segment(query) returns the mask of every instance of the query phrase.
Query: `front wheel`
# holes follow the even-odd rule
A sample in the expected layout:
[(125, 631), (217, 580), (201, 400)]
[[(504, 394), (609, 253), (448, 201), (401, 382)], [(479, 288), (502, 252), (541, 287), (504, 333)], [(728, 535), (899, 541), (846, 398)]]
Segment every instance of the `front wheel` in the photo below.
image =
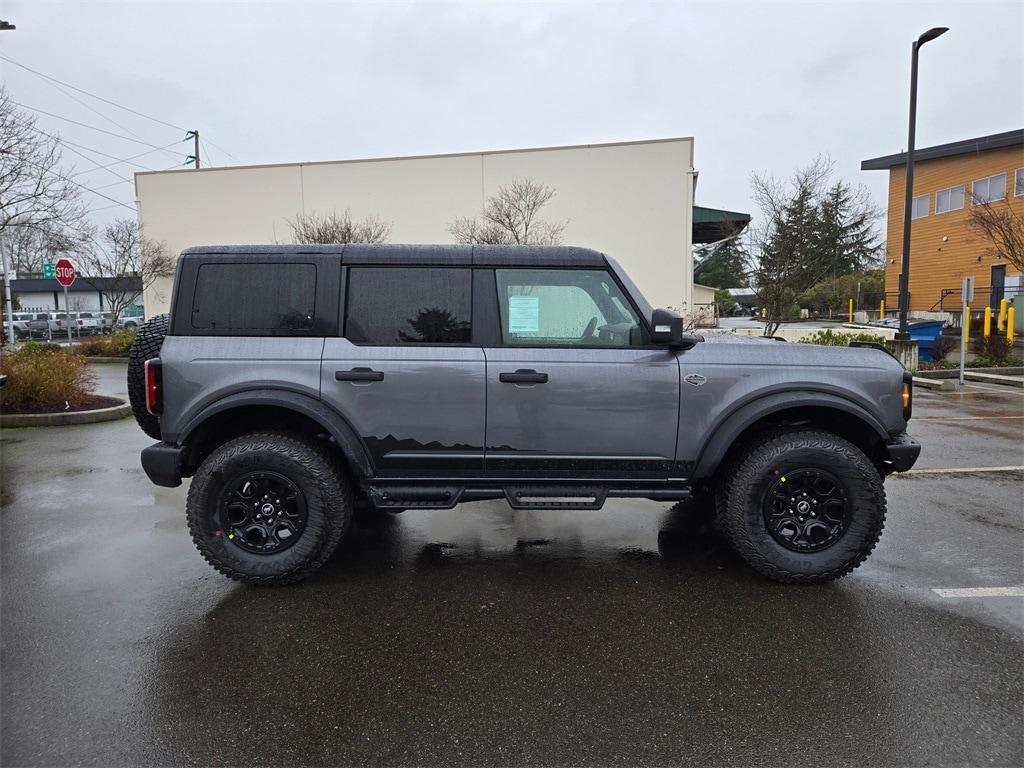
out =
[(189, 531), (200, 553), (214, 568), (233, 579), (256, 585), (281, 585), (303, 580), (320, 568), (334, 551), (351, 522), (353, 507), (351, 487), (334, 457), (319, 443), (289, 433), (261, 432), (241, 436), (217, 448), (202, 462), (191, 483), (186, 508)]
[(845, 439), (823, 431), (803, 430), (786, 433), (750, 444), (725, 471), (716, 496), (719, 522), (734, 548), (752, 567), (771, 579), (785, 583), (804, 584), (821, 583), (840, 578), (859, 566), (875, 547), (884, 526), (886, 502), (882, 478), (863, 452)]

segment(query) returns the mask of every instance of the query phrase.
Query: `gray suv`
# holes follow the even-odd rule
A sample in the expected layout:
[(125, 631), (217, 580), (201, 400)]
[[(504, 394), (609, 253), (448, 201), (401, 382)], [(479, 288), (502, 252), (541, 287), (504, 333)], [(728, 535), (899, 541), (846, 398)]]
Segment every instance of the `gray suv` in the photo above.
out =
[(351, 245), (341, 246), (220, 246), (187, 249), (178, 262), (171, 311), (143, 325), (131, 350), (128, 389), (140, 427), (160, 441), (142, 452), (142, 465), (154, 484), (173, 487), (192, 476), (186, 511), (191, 537), (206, 560), (225, 575), (252, 584), (286, 584), (307, 577), (328, 559), (349, 527), (355, 510), (448, 509), (461, 502), (504, 498), (514, 509), (598, 509), (610, 498), (645, 498), (669, 502), (692, 498), (750, 565), (770, 578), (789, 583), (818, 583), (844, 576), (866, 559), (881, 534), (886, 509), (883, 478), (913, 466), (921, 447), (905, 433), (912, 406), (912, 379), (897, 361), (880, 349), (823, 347), (686, 332), (677, 314), (651, 307), (617, 262), (593, 250), (570, 247)]

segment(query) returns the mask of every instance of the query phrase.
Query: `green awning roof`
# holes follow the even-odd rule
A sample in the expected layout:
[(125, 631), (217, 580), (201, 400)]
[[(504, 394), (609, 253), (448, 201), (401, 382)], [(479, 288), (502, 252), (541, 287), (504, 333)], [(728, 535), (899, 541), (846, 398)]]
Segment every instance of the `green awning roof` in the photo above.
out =
[(712, 243), (742, 231), (750, 222), (752, 218), (749, 214), (694, 205), (692, 215), (692, 240), (694, 244)]

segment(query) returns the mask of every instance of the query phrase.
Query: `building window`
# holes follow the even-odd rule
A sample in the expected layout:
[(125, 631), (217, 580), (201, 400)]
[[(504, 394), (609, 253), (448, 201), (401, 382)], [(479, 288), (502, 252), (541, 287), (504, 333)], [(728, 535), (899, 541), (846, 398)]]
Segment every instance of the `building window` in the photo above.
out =
[(468, 344), (471, 340), (471, 270), (466, 268), (416, 267), (353, 267), (349, 269), (346, 312), (345, 335), (353, 343), (376, 345), (436, 344)]
[(1024, 168), (1020, 168), (1015, 171), (1014, 186), (1014, 196), (1024, 196)]
[(964, 208), (964, 199), (965, 185), (958, 185), (940, 191), (936, 193), (936, 214)]
[(991, 176), (987, 178), (974, 181), (972, 187), (972, 197), (975, 204), (982, 204), (994, 201), (1005, 199), (1006, 193), (1006, 189), (1007, 173), (1002, 173)]
[(912, 219), (922, 218), (928, 216), (929, 210), (930, 196), (926, 193), (925, 195), (915, 196), (912, 202)]

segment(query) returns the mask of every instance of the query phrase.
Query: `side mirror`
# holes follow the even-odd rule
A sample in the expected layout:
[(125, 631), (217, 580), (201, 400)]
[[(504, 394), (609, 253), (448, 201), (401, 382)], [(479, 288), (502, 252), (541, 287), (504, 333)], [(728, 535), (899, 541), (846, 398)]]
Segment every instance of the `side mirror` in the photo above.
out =
[(665, 309), (655, 309), (652, 314), (651, 322), (652, 328), (652, 340), (654, 344), (671, 347), (684, 346), (683, 319), (673, 311)]

